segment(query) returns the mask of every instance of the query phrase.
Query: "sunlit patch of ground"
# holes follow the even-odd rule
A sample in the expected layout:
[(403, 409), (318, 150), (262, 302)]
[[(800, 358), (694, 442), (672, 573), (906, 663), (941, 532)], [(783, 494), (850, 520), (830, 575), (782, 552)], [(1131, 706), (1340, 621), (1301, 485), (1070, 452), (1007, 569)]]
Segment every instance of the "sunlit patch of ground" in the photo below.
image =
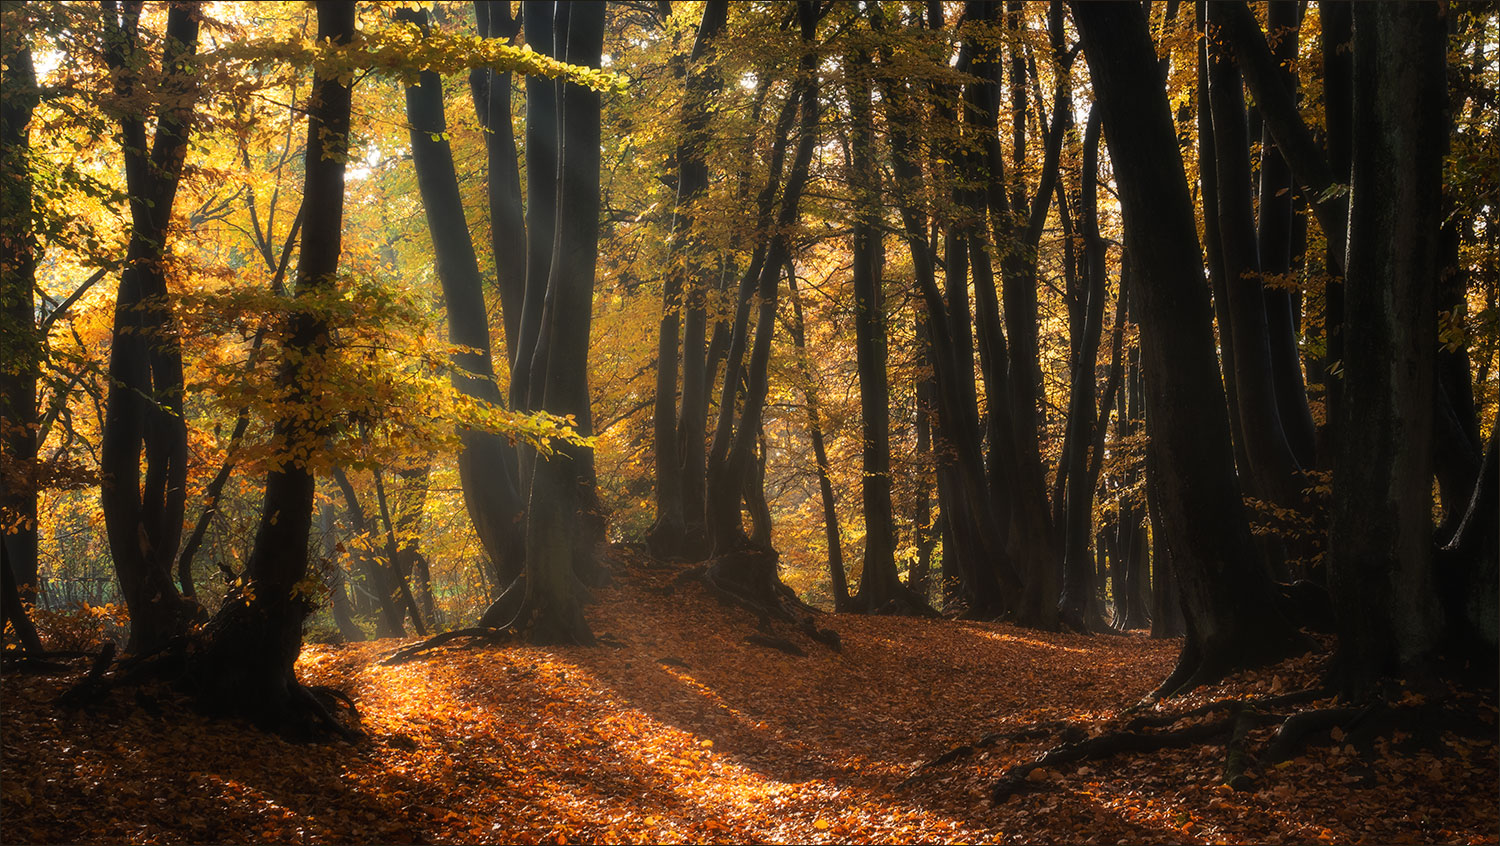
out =
[[(1086, 763), (1049, 775), (1048, 788), (991, 805), (988, 790), (1004, 766), (1029, 760), (1051, 741), (997, 745), (898, 789), (917, 766), (956, 745), (1038, 721), (1104, 719), (1139, 701), (1169, 669), (1178, 645), (1144, 638), (1055, 635), (990, 624), (841, 616), (827, 618), (844, 639), (842, 654), (808, 641), (800, 658), (743, 642), (755, 625), (748, 613), (719, 605), (691, 584), (664, 595), (675, 573), (620, 562), (589, 613), (595, 629), (622, 644), (592, 648), (455, 647), (395, 668), (377, 664), (398, 642), (308, 647), (298, 668), (307, 681), (344, 689), (358, 702), (370, 740), (361, 744), (293, 745), (238, 723), (208, 721), (164, 696), (159, 703), (124, 690), (93, 710), (60, 713), (47, 703), (67, 681), (15, 675), (4, 679), (0, 828), (5, 842), (723, 842), (1055, 841), (1134, 842), (1496, 842), (1497, 746), (1453, 739), (1447, 753), (1390, 751), (1373, 783), (1346, 777), (1349, 749), (1318, 748), (1262, 776), (1256, 792), (1234, 793), (1217, 785), (1225, 750), (1211, 746)], [(1290, 689), (1313, 677), (1315, 657), (1230, 681), (1199, 697)]]

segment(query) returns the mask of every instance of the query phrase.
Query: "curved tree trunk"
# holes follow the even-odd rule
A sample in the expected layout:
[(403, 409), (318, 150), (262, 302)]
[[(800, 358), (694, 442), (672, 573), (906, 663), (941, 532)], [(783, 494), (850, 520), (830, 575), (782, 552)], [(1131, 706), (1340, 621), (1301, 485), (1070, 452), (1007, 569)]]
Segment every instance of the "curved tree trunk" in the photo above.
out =
[[(493, 366), (487, 312), (477, 257), (466, 220), (450, 145), (447, 139), (441, 78), (435, 71), (422, 72), (417, 85), (406, 88), (406, 111), (415, 170), (434, 250), (435, 263), (446, 306), (449, 341), (464, 348), (454, 353), (451, 380), (455, 389), (487, 406), (504, 407)], [(515, 451), (500, 434), (463, 427), (459, 430), (462, 449), (457, 459), (466, 508), (483, 547), (505, 583), (520, 574), (525, 556), (524, 538), (519, 528), (523, 508), (516, 484)], [(426, 11), (401, 9), (396, 16), (427, 30)], [(510, 273), (500, 289), (510, 295), (512, 311), (519, 311)], [(504, 170), (491, 179), (504, 184)], [(504, 159), (502, 148), (491, 158)], [(491, 225), (503, 229), (504, 219)], [(503, 262), (514, 266), (514, 256)]]
[[(183, 416), (184, 382), (180, 336), (167, 297), (164, 257), (169, 224), (185, 155), (197, 88), (191, 60), (196, 51), (200, 18), (197, 6), (184, 4), (169, 8), (155, 136), (148, 142), (146, 114), (129, 114), (122, 118), (121, 128), (132, 221), (131, 237), (117, 297), (109, 366), (110, 384), (100, 445), (101, 497), (110, 547), (132, 623), (127, 652), (138, 654), (154, 651), (185, 631), (199, 609), (179, 594), (172, 571), (180, 541), (186, 489), (187, 433)], [(115, 76), (116, 93), (129, 96), (137, 91), (140, 2), (127, 2), (119, 15), (114, 2), (103, 4), (106, 60)]]
[(1082, 36), (1114, 167), (1130, 251), (1140, 270), (1132, 297), (1140, 303), (1142, 358), (1146, 380), (1147, 422), (1161, 473), (1156, 474), (1161, 531), (1179, 581), (1189, 635), (1177, 668), (1161, 686), (1164, 693), (1215, 680), (1234, 669), (1283, 657), (1303, 645), (1298, 632), (1278, 609), (1273, 585), (1255, 560), (1234, 467), (1223, 388), (1218, 376), (1207, 293), (1202, 284), (1202, 267), (1193, 211), (1171, 117), (1144, 12), (1136, 5), (1075, 3), (1074, 16)]
[[(724, 379), (724, 397), (710, 457), (707, 522), (715, 559), (708, 573), (718, 584), (767, 605), (778, 601), (778, 580), (774, 550), (753, 547), (743, 530), (740, 500), (753, 455), (754, 441), (760, 429), (768, 387), (768, 371), (780, 275), (790, 253), (789, 230), (796, 221), (817, 138), (818, 86), (815, 55), (807, 48), (800, 63), (794, 98), (799, 117), (797, 143), (775, 220), (758, 266), (758, 281), (753, 290), (760, 302), (754, 342), (742, 371), (738, 362), (748, 344), (748, 316), (738, 312)], [(797, 8), (804, 49), (812, 45), (816, 16), (812, 3), (799, 0)], [(743, 372), (746, 395), (736, 416), (734, 392)], [(741, 312), (748, 309), (747, 285), (741, 285)], [(774, 165), (768, 189), (773, 189), (779, 167)]]
[[(280, 467), (268, 473), (261, 520), (245, 572), (246, 588), (233, 591), (203, 630), (203, 647), (193, 655), (191, 667), (201, 701), (210, 708), (246, 715), (262, 725), (293, 733), (307, 733), (316, 719), (310, 693), (296, 681), (294, 665), (300, 651), (302, 624), (312, 605), (300, 583), (306, 578), (315, 481), (310, 466), (293, 456), (316, 454), (328, 434), (307, 409), (322, 406), (322, 362), (327, 350), (329, 327), (323, 317), (307, 309), (292, 314), (280, 379), (288, 410), (275, 424), (275, 436), (290, 453)], [(295, 279), (297, 299), (326, 295), (334, 289), (341, 250), (345, 167), (351, 109), (351, 89), (321, 74), (315, 76), (308, 108), (305, 183), (306, 220)], [(347, 44), (355, 35), (355, 3), (323, 0), (317, 4), (318, 40)]]

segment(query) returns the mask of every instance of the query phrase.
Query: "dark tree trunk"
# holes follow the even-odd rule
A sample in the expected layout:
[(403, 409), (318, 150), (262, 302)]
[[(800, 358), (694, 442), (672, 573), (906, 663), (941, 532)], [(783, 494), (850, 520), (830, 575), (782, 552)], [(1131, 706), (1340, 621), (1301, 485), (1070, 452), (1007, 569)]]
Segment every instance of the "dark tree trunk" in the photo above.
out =
[(1189, 635), (1177, 667), (1161, 687), (1165, 694), (1215, 680), (1234, 669), (1283, 657), (1303, 645), (1296, 629), (1279, 611), (1272, 583), (1255, 560), (1236, 478), (1223, 390), (1218, 374), (1195, 221), (1174, 128), (1144, 13), (1137, 5), (1075, 3), (1074, 16), (1082, 36), (1114, 168), (1130, 252), (1140, 272), (1131, 297), (1139, 302), (1148, 427), (1160, 467), (1157, 482), (1161, 531), (1179, 581)]
[[(1439, 530), (1440, 545), (1448, 543), (1466, 513), (1480, 468), (1483, 450), (1475, 404), (1468, 339), (1464, 336), (1455, 343), (1441, 343), (1436, 353), (1436, 385), (1434, 395), (1434, 469), (1444, 514)], [(1436, 307), (1440, 314), (1460, 315), (1465, 313), (1469, 274), (1460, 256), (1460, 221), (1448, 211), (1441, 231), (1442, 261), (1438, 279)]]
[(799, 0), (797, 10), (804, 51), (795, 88), (799, 115), (797, 144), (773, 228), (759, 270), (757, 292), (760, 303), (753, 348), (743, 372), (747, 388), (736, 426), (733, 390), (741, 375), (734, 350), (745, 350), (748, 322), (737, 314), (734, 337), (725, 373), (725, 391), (709, 464), (707, 524), (715, 558), (708, 575), (722, 586), (765, 604), (777, 603), (780, 586), (774, 550), (753, 547), (743, 532), (739, 501), (750, 466), (756, 434), (760, 431), (768, 385), (768, 371), (780, 273), (790, 253), (789, 231), (797, 220), (801, 196), (808, 180), (812, 155), (816, 144), (819, 106), (816, 58), (811, 49), (817, 17), (813, 3)]
[[(942, 577), (945, 606), (950, 606), (962, 594), (971, 615), (985, 617), (1002, 616), (1010, 607), (1022, 584), (1007, 554), (1002, 528), (985, 472), (974, 395), (972, 345), (968, 335), (967, 286), (953, 301), (964, 309), (962, 321), (955, 319), (935, 277), (936, 251), (928, 237), (929, 215), (917, 200), (925, 193), (915, 130), (920, 124), (919, 101), (905, 87), (904, 79), (891, 72), (883, 81), (882, 92), (891, 133), (892, 168), (898, 188), (894, 191), (914, 269), (916, 287), (924, 305), (933, 376), (933, 406), (936, 416), (937, 481), (943, 551)], [(954, 249), (946, 273), (947, 288), (956, 289), (958, 259), (967, 249)], [(891, 63), (891, 56), (882, 52), (882, 64)], [(941, 14), (931, 15), (940, 27)]]
[(1159, 471), (1148, 447), (1146, 466), (1147, 494), (1147, 515), (1152, 528), (1151, 555), (1152, 564), (1151, 595), (1151, 638), (1172, 638), (1184, 636), (1187, 632), (1179, 586), (1171, 556), (1165, 540), (1165, 529), (1160, 513)]
[[(1347, 234), (1352, 106), (1352, 51), (1349, 47), (1351, 28), (1350, 3), (1331, 0), (1320, 4), (1327, 150), (1325, 154), (1298, 113), (1294, 91), (1249, 9), (1241, 2), (1215, 4), (1215, 14), (1225, 31), (1247, 86), (1256, 101), (1265, 125), (1299, 190), (1328, 239), (1325, 260), (1330, 277), (1325, 292), (1326, 386), (1327, 420), (1337, 419), (1344, 384), (1335, 371), (1343, 359), (1344, 271)], [(1328, 439), (1337, 437), (1336, 426), (1330, 424), (1324, 433), (1322, 454), (1328, 454)]]
[(1446, 28), (1440, 8), (1415, 3), (1355, 7), (1354, 133), (1348, 261), (1349, 286), (1345, 303), (1345, 391), (1335, 468), (1329, 579), (1341, 631), (1337, 671), (1345, 693), (1370, 692), (1380, 676), (1417, 670), (1439, 646), (1444, 621), (1435, 586), (1432, 549), (1432, 424), (1436, 337), (1435, 289), (1441, 261), (1440, 228), (1442, 165), (1447, 138), (1446, 95)]
[[(250, 424), (250, 407), (243, 403), (238, 410), (223, 464), (205, 489), (203, 509), (179, 556), (176, 567), (179, 581), (184, 597), (195, 597), (196, 592), (192, 574), (193, 561), (217, 512), (223, 489), (231, 477), (239, 457), (237, 452)], [(281, 248), (270, 287), (277, 294), (285, 294), (284, 280), (296, 239), (300, 231), (303, 216), (300, 209)], [(271, 327), (268, 323), (262, 323), (253, 338), (247, 359), (246, 372), (251, 372), (258, 360), (266, 337)], [(265, 256), (269, 265), (271, 259), (270, 246), (265, 246)]]
[[(1077, 631), (1096, 631), (1103, 627), (1093, 589), (1091, 541), (1093, 517), (1093, 498), (1098, 476), (1088, 470), (1097, 466), (1090, 453), (1098, 432), (1108, 427), (1108, 406), (1096, 415), (1095, 385), (1098, 348), (1102, 337), (1103, 317), (1107, 292), (1105, 265), (1107, 247), (1098, 229), (1097, 196), (1097, 160), (1100, 126), (1099, 109), (1093, 108), (1086, 126), (1082, 165), (1082, 185), (1079, 224), (1083, 230), (1084, 311), (1081, 332), (1076, 332), (1063, 467), (1058, 472), (1066, 477), (1063, 586), (1059, 609), (1063, 624)], [(1123, 313), (1117, 315), (1117, 329), (1122, 325)], [(1121, 585), (1115, 582), (1117, 597)], [(1114, 362), (1118, 368), (1118, 351)]]
[[(676, 152), (678, 171), (676, 208), (673, 221), (672, 257), (666, 272), (659, 337), (654, 418), (656, 469), (657, 519), (646, 539), (651, 550), (661, 558), (699, 558), (703, 552), (701, 507), (691, 517), (684, 498), (688, 475), (704, 473), (703, 426), (689, 427), (689, 403), (696, 405), (706, 398), (702, 365), (707, 287), (703, 251), (695, 244), (694, 207), (707, 191), (708, 99), (720, 83), (715, 65), (705, 60), (709, 42), (718, 36), (727, 17), (727, 0), (712, 0), (706, 6), (690, 56), (685, 98), (681, 109), (682, 133)], [(679, 331), (683, 327), (683, 412), (679, 421), (677, 400), (679, 347)], [(684, 309), (692, 311), (683, 326)]]
[(4, 616), (0, 620), (0, 635), (7, 625), (11, 627), (24, 651), (34, 653), (41, 652), (42, 646), (37, 632), (29, 616), (28, 603), (23, 601), (19, 588), (18, 579), (12, 566), (8, 545), (0, 545), (0, 579), (4, 580), (0, 587), (0, 609)]
[[(1352, 162), (1353, 126), (1353, 86), (1352, 3), (1345, 0), (1322, 0), (1318, 7), (1321, 20), (1320, 43), (1323, 65), (1323, 81), (1327, 154), (1332, 181), (1348, 185)], [(1327, 370), (1323, 375), (1327, 386), (1326, 397), (1325, 425), (1330, 434), (1337, 431), (1336, 423), (1342, 413), (1343, 378), (1333, 371), (1343, 360), (1344, 268), (1347, 246), (1345, 229), (1328, 232), (1325, 265), (1329, 276), (1325, 296), (1325, 335)], [(1334, 210), (1334, 219), (1347, 221), (1347, 193)], [(1332, 454), (1331, 445), (1325, 445), (1324, 453)]]
[(932, 374), (932, 356), (926, 312), (918, 305), (915, 316), (915, 337), (922, 368), (915, 387), (916, 409), (916, 451), (914, 468), (917, 475), (917, 487), (913, 520), (917, 557), (908, 574), (907, 587), (926, 602), (930, 596), (930, 579), (933, 550), (938, 536), (932, 514), (929, 469), (933, 465), (931, 423), (934, 412), (936, 387)]
[[(1295, 461), (1303, 468), (1316, 466), (1315, 433), (1303, 378), (1297, 335), (1295, 301), (1288, 276), (1293, 266), (1294, 201), (1292, 173), (1275, 145), (1273, 133), (1261, 126), (1261, 165), (1259, 190), (1258, 253), (1268, 331), (1275, 402), (1281, 426)], [(1276, 42), (1274, 51), (1286, 90), (1295, 91), (1299, 21), (1298, 4), (1292, 0), (1276, 0), (1269, 5), (1268, 23)]]
[[(556, 178), (529, 169), (531, 210), (538, 208), (539, 191), (556, 184), (554, 237), (536, 347), (531, 354), (531, 388), (528, 406), (561, 416), (571, 415), (585, 435), (589, 421), (588, 358), (599, 228), (600, 192), (600, 94), (574, 83), (561, 85), (558, 113), (560, 130), (555, 140)], [(581, 612), (581, 578), (595, 573), (597, 507), (591, 450), (575, 444), (558, 444), (552, 456), (538, 459), (532, 476), (526, 532), (526, 621), (534, 642), (593, 644), (593, 635)], [(559, 57), (572, 64), (596, 68), (601, 64), (605, 6), (593, 3), (558, 3), (554, 27)], [(527, 6), (528, 27), (540, 6), (538, 2)], [(533, 292), (528, 261), (528, 310)], [(520, 357), (525, 358), (524, 329)], [(528, 236), (537, 229), (528, 223)]]
[(1500, 439), (1500, 409), (1496, 416), (1472, 496), (1452, 539), (1440, 556), (1439, 587), (1450, 625), (1455, 629), (1460, 648), (1485, 662), (1500, 644), (1500, 515), (1500, 459), (1497, 455), (1497, 443)]
[[(1010, 175), (1011, 197), (1008, 204), (1000, 187), (1006, 179), (999, 156), (990, 156), (991, 178), (998, 182), (988, 193), (992, 233), (1002, 253), (1004, 317), (1009, 353), (1008, 385), (1015, 472), (1012, 488), (1011, 556), (1023, 570), (1024, 590), (1015, 618), (1022, 624), (1050, 630), (1060, 627), (1058, 600), (1061, 595), (1063, 554), (1050, 516), (1039, 438), (1042, 390), (1038, 328), (1038, 250), (1059, 171), (1063, 131), (1072, 111), (1069, 66), (1072, 59), (1063, 46), (1063, 4), (1054, 1), (1049, 14), (1049, 36), (1058, 68), (1050, 124), (1044, 143), (1042, 168), (1036, 193), (1028, 200), (1020, 167), (1026, 155), (1026, 86), (1020, 44), (1013, 45), (1009, 76), (1013, 122), (1013, 171)], [(1023, 4), (1012, 2), (1007, 6), (1011, 27), (1018, 26)]]
[[(182, 412), (184, 384), (180, 336), (167, 297), (164, 257), (167, 234), (182, 167), (197, 89), (191, 62), (197, 43), (200, 12), (194, 5), (173, 5), (168, 14), (155, 137), (147, 142), (147, 115), (136, 113), (121, 118), (121, 135), (132, 219), (131, 236), (116, 303), (109, 364), (110, 385), (100, 445), (101, 497), (110, 547), (132, 623), (127, 651), (136, 655), (154, 651), (185, 631), (198, 612), (196, 605), (181, 598), (173, 577), (185, 506), (187, 434)], [(115, 77), (116, 94), (138, 96), (140, 2), (126, 2), (121, 15), (110, 1), (104, 4), (107, 60)]]
[(790, 331), (804, 381), (804, 392), (807, 408), (809, 433), (816, 463), (824, 521), (830, 579), (836, 612), (849, 610), (851, 603), (843, 557), (837, 510), (831, 481), (814, 376), (806, 350), (803, 310), (794, 269), (788, 261), (787, 275), (789, 292), (792, 305), (792, 320)]
[[(422, 72), (418, 85), (406, 88), (406, 107), (413, 161), (434, 251), (435, 265), (445, 301), (450, 342), (464, 349), (454, 353), (451, 379), (455, 389), (487, 406), (504, 407), (493, 366), (487, 312), (478, 262), (464, 212), (445, 119), (441, 78), (435, 71)], [(462, 449), (457, 459), (466, 508), (482, 545), (505, 583), (520, 574), (525, 556), (524, 538), (520, 530), (522, 505), (516, 486), (516, 451), (498, 434), (462, 426), (459, 431)], [(400, 10), (397, 16), (427, 30), (426, 11)], [(510, 276), (516, 261), (511, 257), (501, 260)], [(502, 212), (506, 209), (506, 191), (500, 191)], [(502, 298), (507, 286), (515, 287), (514, 279), (502, 283)], [(506, 177), (503, 171), (491, 178), (502, 183)], [(505, 159), (501, 148), (490, 159)], [(495, 147), (504, 148), (504, 144), (490, 136)]]
[(1213, 165), (1217, 178), (1217, 209), (1209, 211), (1218, 228), (1224, 286), (1227, 293), (1238, 407), (1232, 411), (1239, 415), (1254, 494), (1283, 508), (1295, 508), (1301, 498), (1300, 469), (1287, 442), (1278, 410), (1270, 338), (1258, 259), (1250, 167), (1249, 139), (1240, 73), (1223, 38), (1219, 37), (1220, 6), (1207, 3), (1209, 103), (1213, 126)]
[[(288, 451), (280, 466), (268, 473), (261, 520), (245, 572), (246, 589), (233, 591), (203, 631), (203, 646), (191, 659), (201, 701), (208, 707), (248, 716), (266, 726), (297, 734), (309, 731), (317, 714), (327, 716), (295, 678), (294, 666), (301, 648), (302, 623), (312, 607), (301, 582), (306, 579), (315, 482), (311, 469), (299, 455), (312, 456), (322, 447), (328, 432), (308, 410), (324, 405), (319, 375), (327, 348), (329, 328), (325, 319), (312, 310), (296, 310), (289, 319), (287, 346), (279, 381), (286, 394), (287, 410), (275, 425), (275, 437)], [(334, 291), (341, 250), (345, 165), (351, 110), (351, 90), (334, 79), (316, 73), (308, 107), (304, 204), (306, 219), (295, 279), (297, 299), (304, 300)], [(344, 44), (355, 35), (355, 3), (323, 0), (317, 4), (318, 40)]]
[[(524, 262), (520, 260), (527, 250), (526, 230), (523, 212), (518, 155), (512, 122), (512, 72), (490, 68), (476, 68), (470, 72), (471, 92), (486, 144), (487, 197), (490, 214), (490, 240), (501, 306), (507, 361), (515, 361), (526, 283)], [(521, 18), (512, 16), (509, 0), (475, 0), (477, 28), (481, 37), (513, 42), (520, 28)]]
[(885, 257), (880, 176), (876, 162), (871, 79), (864, 70), (870, 66), (870, 54), (858, 50), (847, 59), (851, 73), (846, 85), (851, 117), (849, 166), (857, 203), (852, 228), (853, 277), (856, 357), (860, 390), (862, 447), (862, 503), (866, 531), (861, 582), (853, 607), (866, 612), (896, 611), (930, 611), (924, 602), (912, 594), (900, 581), (894, 557), (896, 540), (891, 493), (892, 488), (889, 422), (890, 397), (887, 371), (887, 340), (883, 274)]
[(1229, 416), (1236, 467), (1242, 477), (1250, 478), (1250, 466), (1240, 417), (1232, 318), (1217, 215), (1219, 204), (1218, 178), (1214, 162), (1216, 143), (1210, 107), (1208, 52), (1204, 3), (1195, 3), (1198, 33), (1196, 88), (1196, 121), (1199, 164), (1198, 176), (1205, 221), (1203, 245), (1209, 279), (1212, 289), (1212, 302), (1218, 334), (1218, 346), (1222, 361), (1222, 375), (1229, 408)]
[(352, 530), (359, 539), (351, 554), (363, 571), (370, 592), (374, 595), (380, 614), (377, 625), (377, 634), (381, 637), (404, 637), (404, 613), (396, 598), (399, 591), (396, 582), (397, 575), (395, 562), (388, 557), (385, 565), (381, 565), (374, 548), (376, 543), (376, 529), (370, 524), (353, 486), (343, 468), (334, 468), (333, 477), (345, 500)]
[(360, 642), (366, 639), (365, 633), (353, 619), (351, 604), (346, 589), (346, 580), (339, 559), (339, 545), (336, 533), (335, 509), (331, 502), (325, 501), (319, 512), (319, 530), (322, 535), (322, 562), (328, 573), (325, 583), (329, 591), (331, 612), (340, 633), (345, 642)]
[[(563, 83), (533, 74), (526, 79), (526, 123), (525, 138), (527, 185), (527, 199), (524, 222), (526, 239), (525, 282), (521, 314), (514, 337), (507, 337), (514, 350), (511, 373), (510, 398), (514, 410), (535, 410), (529, 401), (535, 352), (539, 345), (554, 246), (560, 184), (558, 155), (562, 137), (559, 107)], [(521, 5), (526, 45), (545, 56), (556, 58), (560, 53), (554, 19), (559, 5), (551, 0), (527, 0)]]
[[(6, 96), (0, 103), (0, 170), (6, 175), (0, 186), (0, 322), (0, 356), (6, 363), (0, 367), (0, 488), (0, 542), (6, 555), (7, 619), (11, 619), (10, 592), (15, 590), (18, 602), (35, 603), (38, 585), (37, 528), (39, 480), (37, 470), (37, 385), (45, 338), (36, 325), (34, 295), (39, 244), (36, 239), (28, 128), (39, 98), (31, 53), (19, 20), (23, 7), (7, 5), (1, 33), (0, 57), (6, 65)], [(16, 632), (30, 626), (23, 607), (17, 604)]]

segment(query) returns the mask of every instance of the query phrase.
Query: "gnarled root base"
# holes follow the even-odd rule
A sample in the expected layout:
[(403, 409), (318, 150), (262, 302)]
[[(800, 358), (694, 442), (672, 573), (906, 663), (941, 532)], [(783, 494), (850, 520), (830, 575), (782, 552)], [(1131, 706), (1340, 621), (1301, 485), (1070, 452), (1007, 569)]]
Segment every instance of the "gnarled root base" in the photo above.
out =
[[(582, 614), (581, 602), (574, 602), (568, 607), (547, 613), (539, 606), (537, 597), (528, 592), (527, 578), (523, 573), (488, 607), (474, 626), (440, 633), (415, 644), (402, 647), (381, 661), (382, 665), (390, 666), (405, 663), (448, 643), (465, 638), (469, 639), (469, 646), (494, 645), (522, 638), (534, 644), (571, 644), (591, 646), (597, 641)], [(584, 584), (575, 581), (572, 595), (586, 599), (590, 594)]]
[[(347, 695), (329, 688), (302, 685), (292, 671), (301, 646), (301, 626), (307, 610), (297, 599), (275, 603), (231, 593), (222, 608), (200, 631), (178, 638), (154, 653), (125, 660), (112, 670), (114, 651), (111, 643), (100, 653), (89, 673), (57, 700), (61, 707), (78, 707), (96, 702), (117, 688), (154, 681), (166, 682), (190, 697), (198, 710), (213, 716), (237, 716), (247, 718), (261, 728), (296, 740), (318, 740), (334, 737), (353, 742), (362, 738), (357, 708)], [(137, 704), (155, 701), (137, 692)]]
[[(1253, 790), (1259, 773), (1293, 757), (1310, 744), (1353, 744), (1368, 765), (1375, 760), (1375, 740), (1398, 731), (1411, 735), (1414, 743), (1437, 749), (1443, 730), (1480, 738), (1492, 736), (1495, 729), (1464, 709), (1441, 703), (1391, 705), (1379, 700), (1363, 706), (1339, 706), (1287, 712), (1283, 707), (1327, 697), (1328, 689), (1310, 689), (1272, 697), (1218, 700), (1177, 713), (1138, 713), (1107, 732), (1089, 737), (1078, 724), (1054, 722), (987, 736), (974, 743), (956, 747), (917, 768), (899, 787), (909, 786), (933, 770), (997, 743), (1033, 740), (1055, 734), (1062, 741), (1033, 760), (1005, 769), (991, 790), (994, 801), (1001, 802), (1022, 791), (1044, 789), (1050, 781), (1045, 771), (1087, 760), (1099, 760), (1122, 754), (1184, 748), (1218, 741), (1228, 749), (1220, 781), (1237, 790)], [(1252, 730), (1279, 723), (1276, 733), (1257, 750), (1252, 748)]]
[(815, 618), (818, 611), (800, 600), (793, 591), (780, 580), (776, 570), (777, 554), (773, 551), (745, 547), (716, 558), (705, 567), (690, 569), (679, 576), (678, 583), (699, 579), (723, 604), (741, 607), (756, 615), (763, 634), (760, 638), (749, 642), (794, 654), (801, 649), (789, 641), (776, 635), (774, 629), (776, 623), (789, 624), (803, 635), (836, 651), (841, 651), (841, 640), (836, 631), (817, 626)]

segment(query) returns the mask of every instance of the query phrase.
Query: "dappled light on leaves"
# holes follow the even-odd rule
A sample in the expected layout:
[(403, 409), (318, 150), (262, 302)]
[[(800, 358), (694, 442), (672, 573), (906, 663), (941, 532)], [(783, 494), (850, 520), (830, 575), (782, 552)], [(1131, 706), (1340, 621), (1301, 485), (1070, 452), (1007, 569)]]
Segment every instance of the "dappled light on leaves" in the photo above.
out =
[[(1213, 746), (1116, 757), (1032, 774), (1032, 789), (997, 805), (986, 798), (1001, 769), (1033, 759), (1052, 742), (1043, 736), (994, 744), (954, 763), (921, 768), (941, 752), (990, 734), (1055, 723), (1100, 733), (1145, 695), (1169, 664), (1177, 644), (1134, 636), (1095, 638), (1020, 632), (1009, 625), (837, 616), (844, 652), (814, 647), (804, 659), (745, 643), (754, 617), (721, 606), (693, 585), (662, 595), (675, 573), (643, 567), (624, 551), (611, 563), (616, 583), (599, 591), (590, 615), (614, 645), (589, 648), (454, 647), (397, 667), (378, 664), (399, 642), (306, 647), (297, 667), (303, 680), (343, 689), (358, 703), (367, 740), (361, 744), (292, 745), (237, 722), (211, 722), (192, 713), (164, 687), (54, 718), (48, 701), (60, 682), (8, 675), (3, 685), (6, 840), (93, 843), (269, 840), (283, 842), (856, 842), (1076, 840), (1082, 842), (1395, 842), (1404, 833), (1439, 842), (1485, 842), (1495, 831), (1495, 741), (1445, 735), (1435, 750), (1415, 750), (1400, 736), (1377, 742), (1372, 759), (1347, 744), (1313, 748), (1259, 777), (1252, 791), (1234, 791), (1217, 783), (1225, 752)], [(1306, 684), (1322, 659), (1314, 656), (1246, 675), (1159, 708), (1186, 710), (1217, 698), (1251, 698)]]

